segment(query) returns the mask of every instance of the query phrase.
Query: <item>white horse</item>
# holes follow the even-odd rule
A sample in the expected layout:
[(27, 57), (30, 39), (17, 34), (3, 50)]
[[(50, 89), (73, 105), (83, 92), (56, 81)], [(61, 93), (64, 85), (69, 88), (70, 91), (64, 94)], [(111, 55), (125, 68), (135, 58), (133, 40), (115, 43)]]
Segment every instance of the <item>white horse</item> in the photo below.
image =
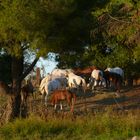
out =
[(70, 73), (74, 70), (70, 69), (55, 69), (51, 72), (51, 76), (52, 75), (56, 77), (65, 77), (69, 74), (67, 73)]
[(105, 87), (106, 86), (104, 77), (103, 76), (103, 72), (100, 70), (95, 69), (95, 70), (92, 71), (89, 84), (88, 83), (88, 87), (92, 86), (92, 90), (94, 90), (96, 86), (99, 86), (97, 85), (101, 86), (101, 85)]
[(69, 88), (79, 88), (82, 87), (85, 91), (86, 85), (86, 83), (85, 78), (84, 80), (81, 76), (75, 75), (75, 74), (71, 72), (71, 73), (68, 74), (68, 84)]
[(43, 85), (40, 89), (40, 91), (42, 95), (43, 99), (45, 96), (45, 103), (47, 106), (47, 101), (48, 95), (50, 95), (54, 90), (65, 89), (66, 89), (67, 85), (67, 81), (63, 81), (63, 83), (60, 79), (56, 78), (58, 79), (54, 79), (47, 82), (43, 84)]
[(43, 78), (40, 84), (40, 85), (39, 89), (42, 90), (43, 89), (45, 84), (49, 82), (47, 81), (50, 81), (56, 79), (60, 81), (64, 86), (67, 84), (67, 78), (62, 76), (60, 77), (59, 77), (55, 75), (49, 74), (44, 78)]
[(113, 68), (108, 68), (104, 70), (107, 71), (118, 74), (123, 78), (124, 76), (124, 72), (120, 67), (117, 67)]
[(51, 80), (51, 75), (49, 73), (47, 76), (43, 78), (40, 84), (39, 88), (40, 92), (44, 87), (44, 86), (47, 82)]

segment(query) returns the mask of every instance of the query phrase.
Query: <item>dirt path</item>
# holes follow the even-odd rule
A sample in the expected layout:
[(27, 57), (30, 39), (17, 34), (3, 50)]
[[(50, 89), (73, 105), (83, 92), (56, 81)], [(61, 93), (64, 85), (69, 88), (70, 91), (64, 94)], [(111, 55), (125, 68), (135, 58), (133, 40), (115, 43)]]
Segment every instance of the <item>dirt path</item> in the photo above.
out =
[[(86, 95), (86, 100), (83, 98), (78, 97), (76, 102), (74, 110), (77, 113), (75, 114), (80, 114), (80, 112), (82, 113), (86, 111), (87, 113), (87, 111), (89, 112), (104, 111), (108, 108), (112, 108), (112, 109), (117, 111), (120, 110), (124, 111), (135, 110), (140, 109), (140, 86), (136, 87), (129, 89), (126, 88), (122, 90), (122, 97), (116, 97), (115, 92), (103, 91), (99, 91), (98, 93), (94, 94), (90, 93)], [(41, 106), (42, 105), (40, 99), (38, 100), (33, 101), (30, 105), (31, 110), (35, 111), (36, 113), (36, 108), (39, 112), (39, 110), (43, 110), (45, 113), (45, 109), (46, 110), (52, 111), (53, 109), (54, 108), (50, 105), (49, 104), (47, 110), (45, 106), (43, 108), (39, 106)], [(69, 110), (69, 106), (68, 108), (65, 102), (64, 105), (64, 109), (66, 112)]]

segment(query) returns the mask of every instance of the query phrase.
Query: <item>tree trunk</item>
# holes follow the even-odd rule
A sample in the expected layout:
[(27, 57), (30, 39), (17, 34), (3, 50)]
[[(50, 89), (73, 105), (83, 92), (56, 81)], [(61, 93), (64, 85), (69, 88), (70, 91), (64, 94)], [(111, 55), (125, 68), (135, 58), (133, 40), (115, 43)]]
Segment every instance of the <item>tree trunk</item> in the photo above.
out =
[(21, 53), (21, 57), (12, 57), (12, 65), (11, 69), (12, 73), (11, 72), (12, 76), (12, 93), (9, 99), (3, 116), (5, 117), (6, 122), (10, 120), (12, 120), (18, 117), (26, 117), (27, 113), (27, 105), (23, 105), (21, 111), (21, 94), (20, 96), (21, 86), (22, 80), (26, 77), (35, 65), (38, 60), (38, 59), (37, 57), (23, 74), (23, 62), (24, 58), (22, 54)]
[(21, 80), (19, 80), (19, 79), (23, 72), (23, 59), (22, 57), (20, 58), (13, 57), (12, 60), (12, 65), (11, 69), (12, 73), (12, 80), (13, 78), (12, 85), (12, 93), (9, 99), (8, 98), (8, 102), (3, 116), (5, 117), (5, 121), (8, 122), (6, 121), (12, 120), (20, 116), (20, 112), (21, 98), (20, 94), (21, 86)]

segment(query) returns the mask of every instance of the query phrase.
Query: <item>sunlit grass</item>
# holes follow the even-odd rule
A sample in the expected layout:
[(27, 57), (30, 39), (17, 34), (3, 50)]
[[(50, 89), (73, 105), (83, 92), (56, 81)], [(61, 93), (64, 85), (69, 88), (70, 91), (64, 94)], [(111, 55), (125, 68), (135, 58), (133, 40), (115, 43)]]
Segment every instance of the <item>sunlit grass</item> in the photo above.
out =
[(44, 139), (50, 140), (54, 139), (55, 140), (72, 140), (70, 139), (76, 140), (80, 139), (81, 140), (122, 140), (130, 138), (135, 135), (140, 136), (140, 126), (139, 111), (135, 114), (131, 112), (125, 115), (114, 113), (110, 110), (105, 113), (97, 113), (96, 115), (90, 114), (83, 116), (77, 117), (76, 119), (72, 119), (71, 116), (62, 119), (61, 117), (51, 117), (46, 121), (40, 118), (41, 117), (36, 117), (33, 115), (29, 116), (29, 118), (25, 119), (18, 119), (13, 122), (6, 124), (0, 128), (0, 138), (6, 140), (12, 139), (17, 140), (27, 139), (34, 140), (40, 140)]

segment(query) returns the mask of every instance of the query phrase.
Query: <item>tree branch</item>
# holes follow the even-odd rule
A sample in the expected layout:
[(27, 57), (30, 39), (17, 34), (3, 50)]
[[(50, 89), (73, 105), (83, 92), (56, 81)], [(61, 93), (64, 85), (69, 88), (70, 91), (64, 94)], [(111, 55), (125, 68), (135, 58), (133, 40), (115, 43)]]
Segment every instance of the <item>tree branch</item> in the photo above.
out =
[(21, 76), (19, 79), (19, 81), (22, 81), (30, 72), (36, 64), (39, 59), (40, 58), (35, 58), (35, 59), (32, 63), (27, 69)]
[(113, 20), (117, 20), (115, 21), (127, 23), (129, 24), (133, 22), (122, 20), (121, 18), (121, 20), (117, 18), (112, 16), (108, 13), (106, 14)]

